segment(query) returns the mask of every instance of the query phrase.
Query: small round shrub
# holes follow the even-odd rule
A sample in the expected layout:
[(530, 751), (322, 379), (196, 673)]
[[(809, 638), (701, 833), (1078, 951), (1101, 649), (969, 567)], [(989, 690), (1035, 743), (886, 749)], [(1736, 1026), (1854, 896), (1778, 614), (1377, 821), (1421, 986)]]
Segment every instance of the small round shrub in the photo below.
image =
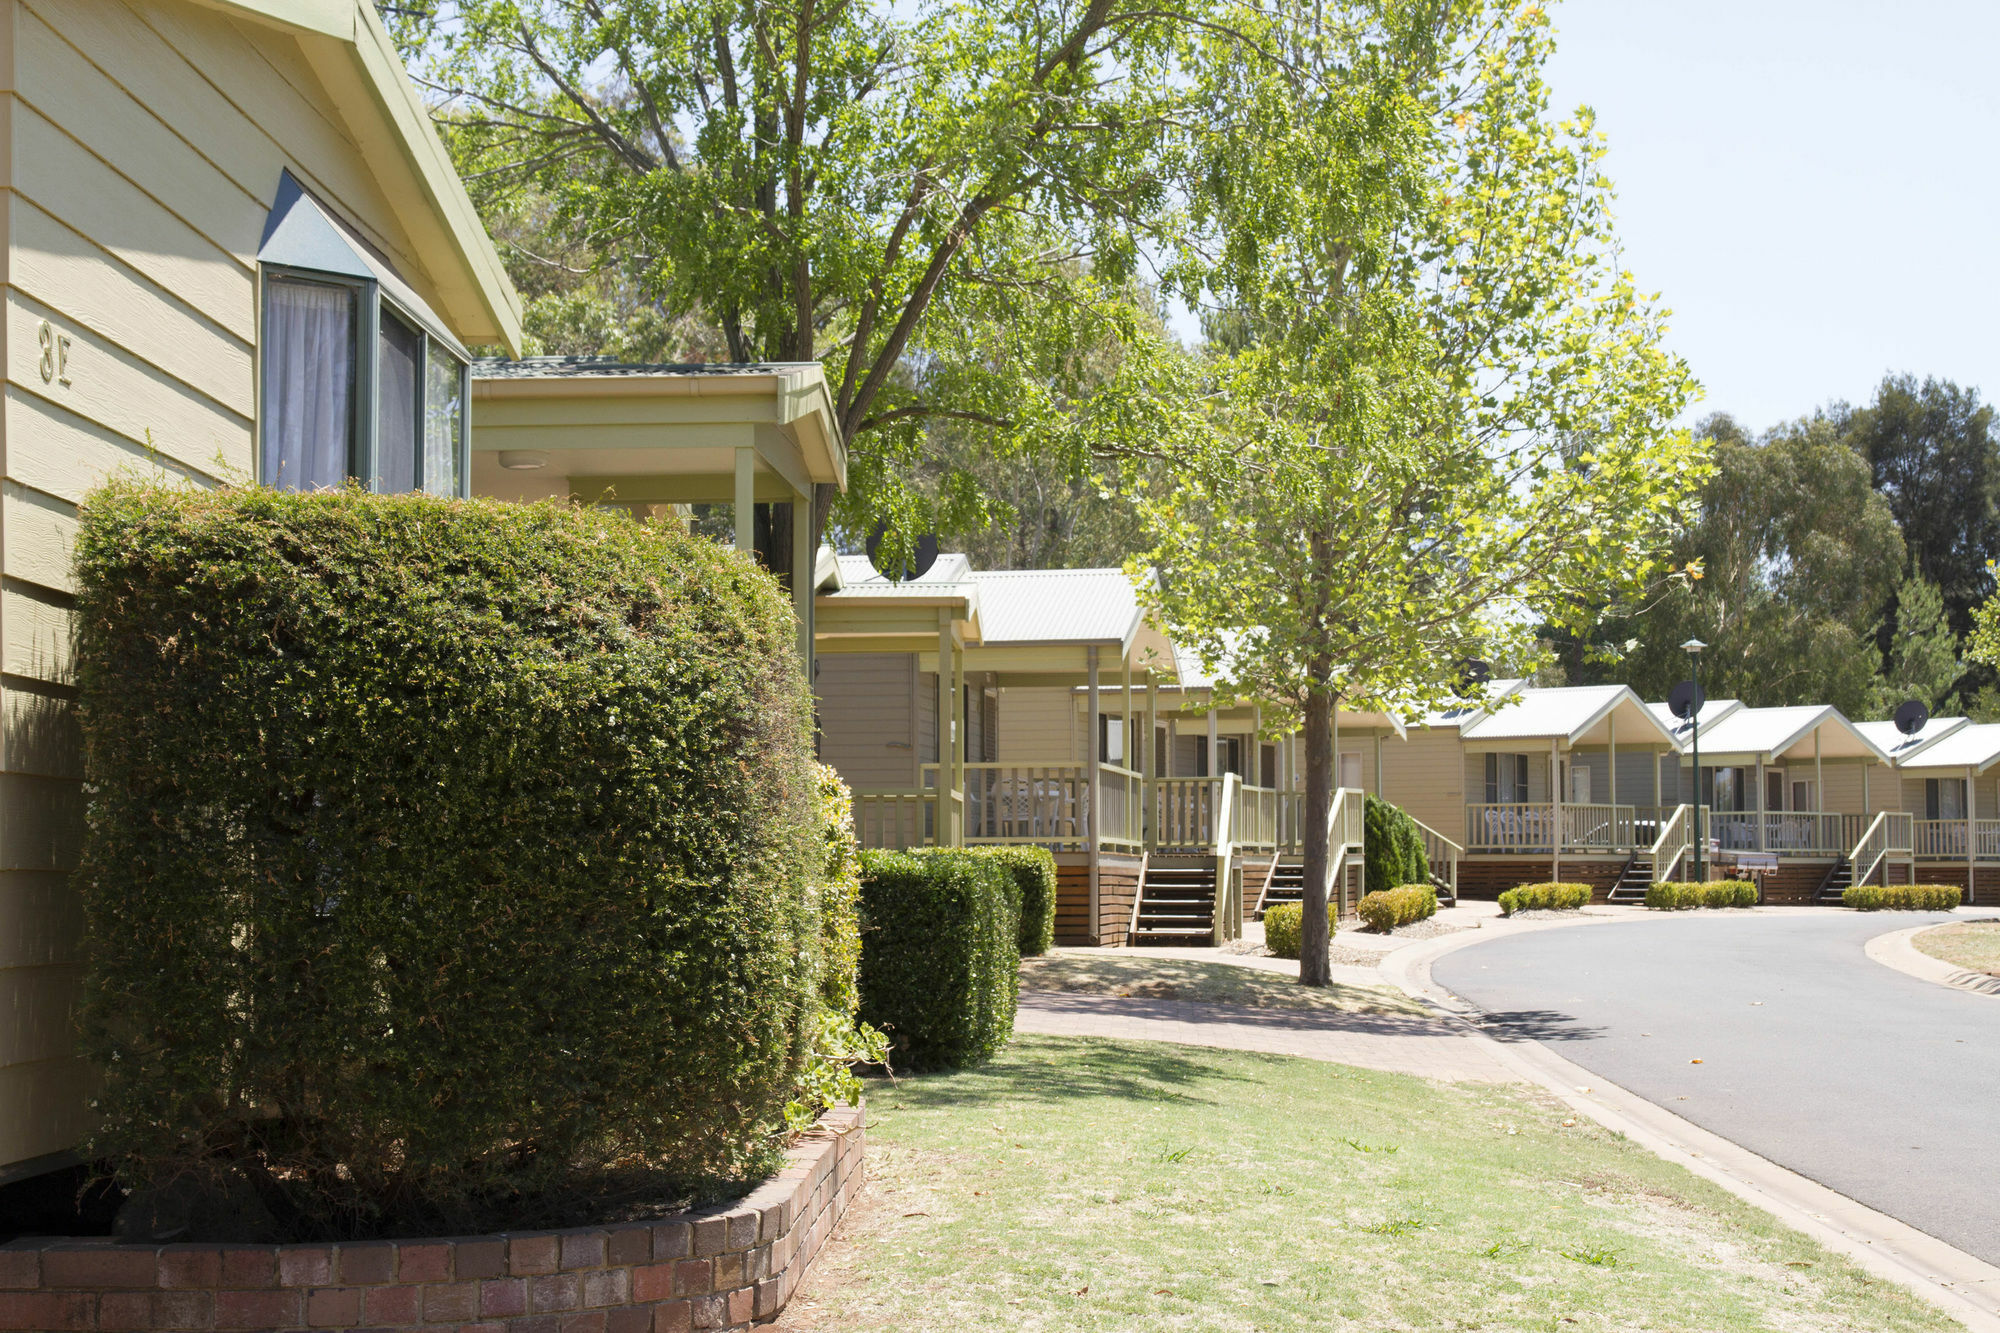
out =
[(85, 913), (83, 1044), (104, 1077), (92, 1147), (138, 1192), (138, 1235), (174, 1231), (173, 1214), (227, 1218), (228, 1239), (297, 1240), (570, 1223), (619, 1179), (696, 1183), (761, 1170), (798, 1087), (820, 1005), (847, 992), (844, 926), (822, 935), (810, 714), (789, 602), (772, 578), (718, 545), (608, 511), (355, 492), (192, 491), (119, 482), (88, 499), (76, 544), (78, 675), (89, 811), (77, 882)]
[(1401, 885), (1387, 891), (1365, 894), (1357, 907), (1357, 914), (1364, 923), (1376, 931), (1386, 933), (1399, 926), (1430, 918), (1438, 910), (1435, 887), (1427, 883)]
[(1864, 911), (1883, 910), (1951, 911), (1956, 909), (1964, 900), (1964, 889), (1950, 885), (1899, 885), (1895, 886), (1857, 885), (1844, 890), (1843, 901), (1844, 906)]
[(1592, 902), (1593, 890), (1589, 884), (1567, 883), (1538, 883), (1518, 886), (1501, 893), (1498, 900), (1503, 916), (1510, 916), (1519, 911), (1534, 910), (1576, 910)]
[[(1263, 921), (1266, 945), (1275, 957), (1299, 959), (1302, 942), (1302, 904), (1293, 902), (1275, 904), (1265, 910)], [(1338, 905), (1330, 902), (1327, 909), (1329, 939), (1337, 931)]]

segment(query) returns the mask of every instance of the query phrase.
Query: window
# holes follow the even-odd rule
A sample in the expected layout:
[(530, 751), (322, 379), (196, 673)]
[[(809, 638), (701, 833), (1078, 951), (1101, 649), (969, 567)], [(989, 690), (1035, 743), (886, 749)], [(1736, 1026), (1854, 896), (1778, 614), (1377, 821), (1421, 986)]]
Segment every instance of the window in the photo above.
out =
[(1573, 764), (1569, 769), (1569, 801), (1575, 804), (1586, 805), (1592, 803), (1592, 772), (1589, 768)]
[(1745, 810), (1748, 791), (1754, 784), (1747, 782), (1747, 770), (1739, 767), (1704, 768), (1701, 775), (1702, 801), (1715, 811), (1739, 812)]
[(1961, 820), (1966, 818), (1963, 779), (1925, 779), (1926, 820)]
[(1363, 780), (1363, 770), (1362, 755), (1357, 752), (1342, 752), (1339, 757), (1338, 774), (1338, 786), (1345, 788), (1361, 788)]
[(310, 196), (285, 173), (258, 253), (264, 283), (260, 355), (259, 480), (277, 488), (299, 490), (336, 486), (359, 477), (370, 490), (460, 495), (467, 485), (469, 362), (437, 316), (360, 237)]
[(1490, 753), (1485, 756), (1485, 770), (1486, 803), (1491, 804), (1523, 803), (1529, 801), (1529, 756), (1525, 754), (1500, 754)]

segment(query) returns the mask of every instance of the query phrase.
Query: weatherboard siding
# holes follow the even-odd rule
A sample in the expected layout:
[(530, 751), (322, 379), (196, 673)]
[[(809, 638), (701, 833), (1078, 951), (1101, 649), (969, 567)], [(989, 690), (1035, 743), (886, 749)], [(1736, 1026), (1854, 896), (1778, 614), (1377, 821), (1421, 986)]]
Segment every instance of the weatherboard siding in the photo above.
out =
[(821, 758), (835, 768), (851, 788), (909, 788), (916, 785), (916, 658), (914, 654), (825, 654), (817, 658)]

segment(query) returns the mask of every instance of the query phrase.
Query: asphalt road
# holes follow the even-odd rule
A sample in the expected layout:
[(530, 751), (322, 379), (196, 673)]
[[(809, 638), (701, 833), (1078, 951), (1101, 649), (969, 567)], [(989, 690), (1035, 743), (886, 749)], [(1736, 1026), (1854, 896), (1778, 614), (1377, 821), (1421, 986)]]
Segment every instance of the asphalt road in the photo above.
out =
[(1494, 1037), (1539, 1039), (1579, 1065), (1765, 1157), (1992, 1263), (2000, 1264), (2000, 997), (1957, 991), (1910, 977), (1865, 958), (1862, 945), (1875, 934), (1934, 921), (1993, 915), (1963, 909), (1953, 917), (1888, 914), (1760, 915), (1699, 912), (1522, 934), (1461, 949), (1435, 961), (1433, 979), (1485, 1011)]

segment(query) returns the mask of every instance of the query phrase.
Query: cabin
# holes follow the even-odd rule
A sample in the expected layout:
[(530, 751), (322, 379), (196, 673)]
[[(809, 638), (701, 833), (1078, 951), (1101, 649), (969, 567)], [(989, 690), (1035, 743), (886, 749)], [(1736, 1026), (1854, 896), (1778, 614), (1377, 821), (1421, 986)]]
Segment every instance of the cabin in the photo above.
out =
[(1890, 788), (1889, 807), (1908, 820), (1916, 877), (1927, 883), (1956, 884), (1966, 888), (1968, 903), (2000, 901), (2000, 724), (1975, 724), (1962, 717), (1929, 719), (1922, 728), (1906, 735), (1896, 732), (1893, 723), (1862, 724), (1863, 729), (1894, 736), (1899, 743), (1894, 784)]
[[(1217, 707), (1212, 682), (1146, 618), (1134, 581), (1119, 569), (978, 571), (960, 554), (943, 554), (918, 578), (892, 583), (859, 555), (833, 556), (814, 603), (822, 756), (853, 788), (857, 834), (868, 847), (1031, 844), (1048, 847), (1058, 860), (1058, 942), (1079, 944), (1220, 943), (1238, 934), (1245, 916), (1301, 893), (1303, 776), (1295, 742), (1269, 737), (1254, 706)], [(1335, 891), (1351, 907), (1361, 888), (1363, 792), (1342, 788), (1329, 841)], [(1348, 736), (1401, 733), (1385, 714), (1342, 711)]]
[(0, 0), (0, 92), (5, 98), (7, 390), (0, 436), (0, 918), (0, 1183), (64, 1164), (85, 1130), (91, 1076), (72, 1048), (79, 912), (66, 880), (80, 846), (83, 800), (70, 668), (71, 548), (79, 503), (96, 484), (121, 472), (207, 485), (244, 479), (297, 487), (358, 481), (375, 489), (467, 494), (469, 346), (519, 346), (520, 304), (373, 7), (364, 0)]

